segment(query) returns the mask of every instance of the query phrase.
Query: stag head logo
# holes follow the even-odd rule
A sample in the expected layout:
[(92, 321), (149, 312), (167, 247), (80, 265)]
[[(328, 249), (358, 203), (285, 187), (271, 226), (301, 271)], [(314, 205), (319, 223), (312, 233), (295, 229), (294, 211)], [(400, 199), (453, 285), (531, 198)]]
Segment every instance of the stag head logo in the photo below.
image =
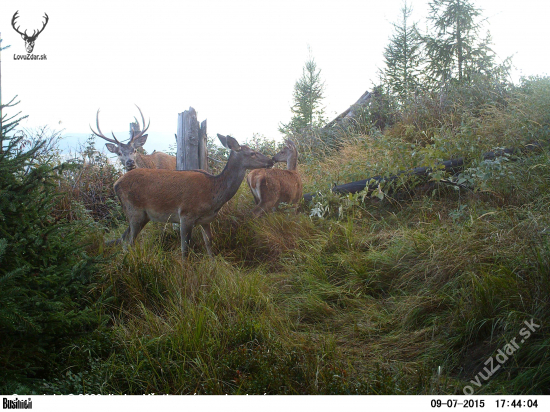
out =
[(26, 29), (24, 33), (20, 31), (20, 26), (16, 27), (16, 20), (19, 16), (18, 15), (18, 11), (16, 11), (12, 18), (12, 26), (17, 33), (21, 35), (21, 36), (25, 42), (25, 47), (28, 54), (32, 53), (34, 48), (35, 42), (39, 34), (43, 31), (47, 24), (49, 20), (48, 14), (44, 13), (45, 20), (41, 29), (39, 30), (34, 30), (32, 35), (28, 35)]

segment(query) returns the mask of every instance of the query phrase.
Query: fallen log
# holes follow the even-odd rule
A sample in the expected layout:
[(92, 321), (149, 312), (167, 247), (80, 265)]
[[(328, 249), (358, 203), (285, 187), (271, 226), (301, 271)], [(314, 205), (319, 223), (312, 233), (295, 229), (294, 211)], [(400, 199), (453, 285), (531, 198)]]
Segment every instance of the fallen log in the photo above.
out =
[[(403, 175), (411, 176), (428, 177), (433, 170), (433, 167), (417, 167), (408, 171), (401, 171), (394, 175), (384, 177), (379, 175), (369, 178), (340, 185), (336, 185), (330, 190), (334, 193), (338, 194), (357, 193), (367, 189), (367, 192), (371, 192), (378, 188), (379, 184), (383, 182), (391, 182), (397, 179)], [(523, 149), (509, 148), (488, 152), (482, 155), (484, 160), (493, 160), (498, 157), (509, 155), (519, 154), (523, 151), (532, 151), (541, 147), (540, 143), (531, 143), (526, 145)], [(462, 169), (464, 165), (464, 158), (446, 160), (438, 164), (438, 167), (453, 175), (458, 174)], [(310, 202), (317, 193), (307, 193), (303, 195), (304, 201)]]
[(367, 105), (373, 95), (367, 90), (358, 100), (345, 111), (343, 112), (330, 122), (325, 125), (322, 129), (328, 129), (345, 120), (354, 118), (358, 109), (362, 106)]

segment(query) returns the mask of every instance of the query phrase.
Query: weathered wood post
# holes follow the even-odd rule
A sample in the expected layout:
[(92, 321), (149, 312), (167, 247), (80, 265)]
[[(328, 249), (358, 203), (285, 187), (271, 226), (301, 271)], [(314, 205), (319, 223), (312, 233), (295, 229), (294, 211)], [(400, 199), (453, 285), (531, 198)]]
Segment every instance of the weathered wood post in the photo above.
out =
[(206, 119), (200, 124), (199, 135), (199, 168), (203, 170), (208, 172), (208, 162), (207, 139), (207, 121)]
[(197, 118), (197, 114), (194, 108), (190, 107), (190, 109), (178, 114), (177, 135), (176, 134), (177, 146), (177, 152), (176, 159), (177, 163), (176, 170), (182, 170), (201, 169), (207, 171), (207, 124), (206, 120), (199, 125)]
[(129, 131), (130, 136), (130, 140), (132, 140), (135, 135), (139, 134), (140, 130), (140, 126), (138, 122), (137, 121), (135, 122), (130, 123), (130, 133)]
[[(137, 121), (130, 123), (130, 129), (129, 133), (130, 137), (130, 142), (134, 137), (134, 136), (138, 135), (141, 131), (139, 122), (136, 120)], [(146, 152), (144, 148), (143, 147), (139, 147), (138, 146), (137, 151), (142, 154), (146, 154)]]

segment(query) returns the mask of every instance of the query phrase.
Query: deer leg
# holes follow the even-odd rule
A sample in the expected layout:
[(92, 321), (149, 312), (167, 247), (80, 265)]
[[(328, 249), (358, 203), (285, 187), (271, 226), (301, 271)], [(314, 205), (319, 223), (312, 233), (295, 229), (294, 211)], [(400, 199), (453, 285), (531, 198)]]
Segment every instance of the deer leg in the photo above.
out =
[(254, 217), (258, 217), (264, 213), (268, 213), (270, 211), (274, 211), (278, 203), (275, 199), (274, 201), (261, 201), (253, 211)]
[(130, 230), (130, 227), (128, 227), (123, 234), (119, 238), (115, 239), (105, 242), (105, 243), (107, 246), (116, 245), (120, 244), (126, 241), (127, 236)]
[(105, 243), (106, 246), (117, 245), (121, 243), (122, 242), (122, 238), (118, 238), (113, 240), (107, 241)]
[(142, 214), (144, 215), (134, 217), (131, 219), (129, 219), (130, 223), (128, 227), (121, 236), (120, 238), (116, 239), (106, 242), (107, 245), (117, 245), (122, 243), (126, 251), (126, 245), (133, 245), (136, 238), (139, 233), (147, 223), (148, 223), (149, 219), (146, 214)]
[(189, 243), (191, 239), (192, 230), (193, 226), (186, 221), (184, 217), (180, 217), (180, 233), (181, 243), (182, 259), (185, 260), (187, 256)]
[(269, 203), (264, 199), (258, 199), (256, 206), (253, 210), (252, 213), (255, 218), (259, 217), (263, 214), (268, 212), (268, 208), (266, 208), (266, 204)]
[(259, 217), (263, 214), (265, 213), (265, 211), (262, 207), (261, 204), (257, 204), (257, 206), (252, 210), (252, 214), (254, 218), (258, 218)]
[(211, 243), (212, 237), (211, 228), (209, 223), (207, 223), (201, 225), (203, 230), (202, 229), (202, 233), (206, 248), (208, 253), (211, 258), (213, 257), (213, 251), (212, 253)]
[(137, 236), (143, 228), (149, 221), (148, 217), (144, 212), (141, 216), (137, 216), (130, 220), (130, 224), (128, 229), (122, 236), (126, 235), (126, 239), (129, 245), (133, 245), (135, 240)]
[(257, 194), (255, 189), (253, 187), (249, 178), (247, 178), (247, 182), (250, 190), (253, 196), (255, 204), (257, 205), (260, 201), (260, 199)]
[(192, 237), (192, 228), (189, 230), (188, 231), (186, 237), (186, 242), (188, 247), (192, 246), (191, 245)]
[(119, 243), (123, 242), (127, 242), (128, 241), (128, 237), (130, 233), (130, 226), (128, 226), (128, 227), (119, 239), (115, 240), (115, 242)]

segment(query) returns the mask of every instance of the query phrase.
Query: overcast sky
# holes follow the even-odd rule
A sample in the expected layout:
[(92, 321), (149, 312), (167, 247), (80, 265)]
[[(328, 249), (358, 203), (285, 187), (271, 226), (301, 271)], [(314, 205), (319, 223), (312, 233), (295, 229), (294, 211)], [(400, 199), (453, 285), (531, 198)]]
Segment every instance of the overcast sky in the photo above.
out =
[[(208, 134), (231, 134), (241, 141), (251, 138), (254, 133), (279, 139), (278, 124), (289, 120), (294, 83), (301, 75), (310, 47), (326, 85), (325, 102), (327, 117), (332, 118), (349, 107), (377, 80), (377, 70), (383, 66), (382, 54), (392, 32), (391, 23), (399, 19), (402, 0), (368, 1), (299, 1), (217, 1), (213, 0), (187, 1), (20, 1), (2, 0), (0, 4), (0, 30), (4, 46), (11, 45), (2, 55), (2, 98), (4, 103), (16, 94), (22, 99), (19, 108), (30, 117), (23, 124), (24, 128), (48, 125), (69, 135), (88, 132), (88, 124), (94, 124), (97, 109), (101, 107), (100, 124), (104, 133), (115, 131), (122, 138), (127, 138), (129, 124), (138, 113), (134, 105), (139, 105), (151, 123), (146, 150), (165, 150), (176, 132), (177, 114), (193, 106), (200, 120), (208, 119)], [(483, 8), (494, 43), (494, 49), (502, 59), (514, 53), (514, 63), (518, 70), (515, 75), (547, 74), (550, 61), (548, 45), (550, 26), (547, 21), (550, 14), (550, 0), (478, 0), (477, 4)], [(43, 12), (49, 15), (49, 23), (36, 41), (34, 55), (46, 54), (47, 60), (37, 61), (14, 60), (14, 54), (26, 54), (23, 41), (11, 26), (12, 15), (19, 9), (18, 24), (29, 33), (41, 27)], [(424, 28), (428, 0), (410, 1), (414, 9), (414, 18)]]

